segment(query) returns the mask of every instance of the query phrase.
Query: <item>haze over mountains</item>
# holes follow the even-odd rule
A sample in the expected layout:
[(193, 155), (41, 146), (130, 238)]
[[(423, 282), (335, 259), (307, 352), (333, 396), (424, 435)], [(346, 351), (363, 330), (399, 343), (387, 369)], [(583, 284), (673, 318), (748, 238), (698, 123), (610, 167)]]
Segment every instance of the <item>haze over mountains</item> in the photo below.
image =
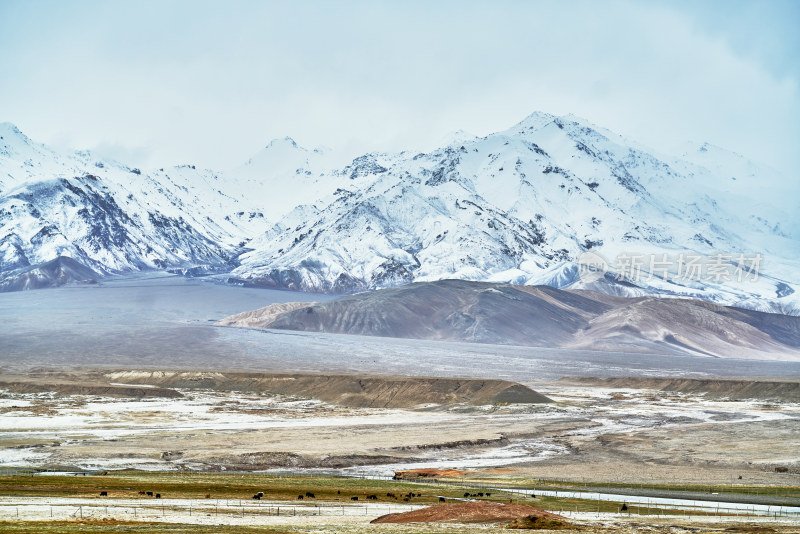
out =
[[(330, 153), (305, 149), (288, 138), (274, 141), (242, 166), (224, 173), (184, 166), (152, 170), (136, 169), (83, 152), (63, 154), (32, 141), (11, 124), (0, 125), (0, 288), (7, 290), (41, 287), (108, 274), (151, 269), (170, 270), (184, 274), (226, 273), (225, 279), (236, 284), (341, 293), (449, 278), (590, 289), (627, 296), (664, 295), (705, 299), (721, 304), (786, 313), (800, 313), (796, 275), (800, 259), (800, 237), (791, 198), (754, 185), (780, 183), (775, 172), (707, 143), (691, 149), (679, 158), (659, 155), (578, 118), (535, 113), (510, 129), (481, 138), (459, 135), (449, 144), (426, 153), (366, 154), (337, 169)], [(646, 257), (686, 254), (719, 261), (730, 271), (723, 277), (681, 278), (673, 261), (667, 271), (649, 273)], [(588, 250), (608, 260), (608, 276), (581, 279), (578, 262)], [(615, 258), (633, 254), (644, 255), (643, 277), (624, 272)], [(741, 255), (761, 258), (757, 276), (736, 277)]]

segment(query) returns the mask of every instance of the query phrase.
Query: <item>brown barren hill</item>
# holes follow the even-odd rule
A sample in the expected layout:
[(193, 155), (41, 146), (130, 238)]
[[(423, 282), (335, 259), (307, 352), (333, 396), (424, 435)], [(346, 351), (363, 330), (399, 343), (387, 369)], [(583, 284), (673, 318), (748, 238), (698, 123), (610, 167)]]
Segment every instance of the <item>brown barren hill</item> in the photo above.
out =
[(224, 319), (220, 325), (359, 335), (563, 348), (574, 350), (590, 350), (734, 358), (800, 360), (800, 317), (721, 306), (699, 300), (647, 297), (618, 297), (585, 290), (563, 290), (545, 286), (525, 286), (458, 280), (440, 280), (359, 293), (316, 304), (294, 303), (275, 305)]
[(471, 523), (493, 523), (531, 517), (531, 516), (552, 521), (567, 521), (564, 517), (530, 506), (480, 501), (482, 502), (464, 502), (439, 504), (409, 512), (388, 514), (374, 519), (370, 523), (391, 523), (444, 522)]
[(224, 318), (216, 323), (217, 326), (230, 326), (252, 328), (265, 328), (279, 316), (285, 313), (294, 311), (299, 309), (316, 305), (316, 302), (288, 302), (284, 303), (275, 303), (259, 309), (240, 313)]
[(242, 391), (265, 392), (311, 398), (345, 406), (381, 408), (409, 408), (421, 405), (439, 405), (468, 404), (473, 405), (531, 403), (550, 403), (550, 399), (521, 384), (503, 380), (456, 378), (412, 377), (317, 374), (285, 374), (250, 372), (205, 372), (127, 370), (107, 373), (106, 379), (133, 384), (146, 384), (164, 388), (202, 388), (220, 391)]

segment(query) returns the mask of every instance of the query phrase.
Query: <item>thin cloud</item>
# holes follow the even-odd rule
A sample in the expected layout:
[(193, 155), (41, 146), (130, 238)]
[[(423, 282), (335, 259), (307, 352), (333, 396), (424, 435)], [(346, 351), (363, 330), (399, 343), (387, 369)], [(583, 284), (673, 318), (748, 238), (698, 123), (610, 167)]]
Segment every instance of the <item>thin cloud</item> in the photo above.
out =
[(189, 162), (217, 168), (235, 167), (275, 137), (290, 135), (306, 146), (323, 145), (350, 152), (428, 148), (452, 131), (462, 129), (480, 134), (505, 129), (536, 109), (559, 114), (573, 113), (661, 150), (675, 150), (684, 140), (710, 141), (782, 170), (796, 182), (800, 172), (800, 121), (796, 37), (784, 39), (797, 15), (796, 3), (777, 2), (766, 12), (762, 2), (738, 2), (732, 11), (724, 3), (596, 2), (279, 3), (116, 2), (36, 3), (5, 1), (0, 6), (0, 119), (12, 121), (40, 141), (66, 140), (78, 149), (113, 145), (145, 167)]

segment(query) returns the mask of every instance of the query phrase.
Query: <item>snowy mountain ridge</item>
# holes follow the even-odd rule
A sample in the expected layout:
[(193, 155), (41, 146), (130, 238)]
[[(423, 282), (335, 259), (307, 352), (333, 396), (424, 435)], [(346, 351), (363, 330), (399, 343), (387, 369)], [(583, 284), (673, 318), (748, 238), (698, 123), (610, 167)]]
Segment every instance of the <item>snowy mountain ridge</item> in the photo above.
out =
[[(365, 154), (340, 167), (329, 152), (301, 148), (290, 137), (273, 141), (242, 166), (224, 174), (185, 166), (146, 172), (82, 152), (64, 155), (31, 141), (10, 124), (0, 125), (0, 276), (65, 255), (101, 273), (174, 268), (204, 272), (230, 272), (231, 283), (327, 292), (349, 292), (447, 278), (595, 289), (616, 294), (683, 296), (769, 311), (800, 313), (796, 279), (800, 257), (800, 235), (791, 195), (759, 190), (759, 183), (782, 187), (776, 172), (706, 143), (678, 157), (661, 155), (578, 118), (535, 113), (507, 130), (480, 138), (457, 131), (445, 146), (426, 153)], [(703, 268), (717, 275), (703, 278), (681, 276), (679, 257), (700, 257)], [(586, 255), (603, 259), (606, 276), (580, 276)], [(619, 258), (641, 256), (641, 271), (626, 270)], [(759, 257), (756, 276), (741, 277), (745, 261)], [(653, 258), (670, 262), (655, 273)], [(718, 275), (722, 264), (729, 274)]]

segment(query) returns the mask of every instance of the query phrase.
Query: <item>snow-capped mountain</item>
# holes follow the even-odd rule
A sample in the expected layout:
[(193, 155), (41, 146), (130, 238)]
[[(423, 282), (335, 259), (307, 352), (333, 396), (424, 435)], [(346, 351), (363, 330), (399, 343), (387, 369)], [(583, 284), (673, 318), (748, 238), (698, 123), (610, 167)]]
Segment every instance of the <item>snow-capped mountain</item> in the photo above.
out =
[(121, 272), (133, 270), (204, 266), (213, 269), (231, 268), (243, 237), (252, 231), (253, 219), (264, 219), (262, 215), (242, 200), (224, 193), (224, 179), (215, 173), (188, 166), (156, 170), (149, 173), (111, 161), (97, 158), (89, 152), (62, 154), (33, 142), (12, 125), (4, 124), (0, 126), (0, 274), (13, 277), (13, 272), (66, 256), (101, 273)]
[(327, 177), (327, 171), (335, 166), (338, 159), (337, 155), (328, 150), (318, 148), (309, 150), (297, 145), (289, 136), (281, 139), (274, 139), (244, 164), (230, 171), (227, 191), (241, 198), (248, 198), (264, 212), (269, 214), (270, 220), (276, 222), (298, 205), (312, 204), (318, 199), (333, 193), (336, 189), (336, 181)]
[[(466, 138), (425, 154), (367, 154), (329, 178), (341, 184), (324, 209), (301, 207), (268, 232), (254, 239), (232, 275), (251, 284), (340, 292), (446, 278), (590, 288), (632, 294), (665, 293), (784, 311), (798, 309), (793, 277), (798, 265), (798, 236), (788, 213), (783, 215), (776, 206), (741, 201), (751, 196), (760, 173), (747, 163), (748, 174), (726, 175), (743, 157), (721, 151), (712, 159), (726, 171), (683, 159), (654, 155), (611, 133), (597, 129), (579, 119), (536, 113), (508, 130), (480, 138)], [(698, 256), (711, 263), (721, 257), (730, 273), (707, 280), (676, 277), (674, 262), (679, 254)], [(671, 259), (671, 276), (633, 276), (616, 267), (613, 260), (627, 254)], [(627, 274), (625, 284), (581, 280), (577, 263), (587, 250), (607, 258), (610, 275)], [(739, 255), (760, 256), (759, 276), (738, 280)], [(700, 146), (698, 160), (709, 147)]]
[[(759, 309), (797, 313), (800, 307), (795, 279), (800, 263), (800, 236), (791, 195), (754, 195), (760, 184), (778, 184), (777, 173), (710, 144), (697, 145), (678, 157), (661, 155), (577, 118), (535, 113), (510, 129), (483, 137), (456, 134), (443, 147), (426, 153), (366, 154), (333, 171), (331, 153), (304, 149), (288, 138), (273, 141), (242, 166), (224, 174), (183, 167), (146, 172), (95, 158), (86, 152), (64, 155), (32, 142), (10, 125), (2, 126), (0, 151), (0, 273), (67, 255), (100, 272), (173, 267), (231, 271), (231, 282), (317, 291), (346, 292), (448, 278), (596, 289), (626, 295), (660, 294), (686, 296)], [(604, 261), (605, 276), (580, 276), (587, 253)], [(708, 276), (685, 276), (683, 261), (698, 257)], [(622, 260), (638, 257), (636, 269)]]

